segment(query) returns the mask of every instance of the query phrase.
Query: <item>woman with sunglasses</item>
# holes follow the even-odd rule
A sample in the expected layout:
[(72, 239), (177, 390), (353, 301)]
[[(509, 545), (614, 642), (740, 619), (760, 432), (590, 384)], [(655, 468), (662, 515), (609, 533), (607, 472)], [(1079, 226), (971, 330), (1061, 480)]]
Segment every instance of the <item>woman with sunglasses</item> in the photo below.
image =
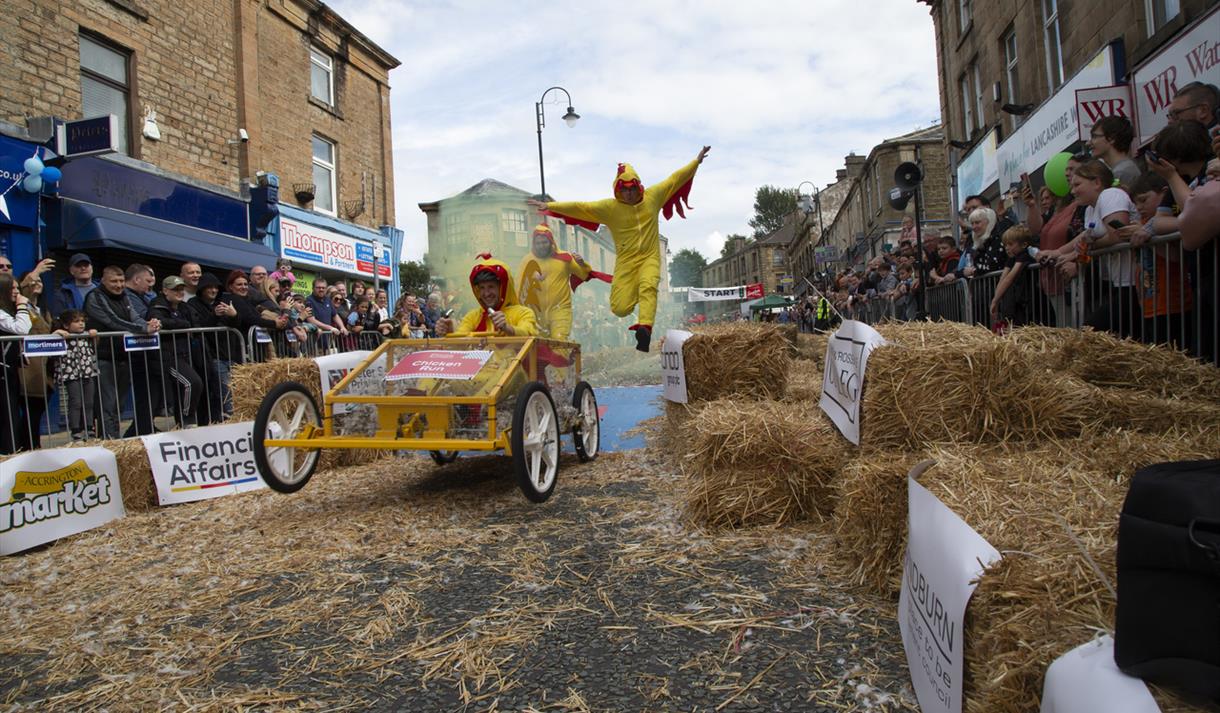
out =
[[(21, 446), (22, 421), (18, 406), (21, 396), (22, 385), (20, 371), (22, 364), (22, 345), (19, 339), (2, 339), (0, 343), (0, 384), (3, 388), (3, 404), (0, 404), (0, 454), (10, 454), (16, 452)], [(27, 298), (20, 291), (9, 267), (10, 272), (0, 272), (0, 337), (23, 336), (29, 334), (32, 324), (32, 312)]]

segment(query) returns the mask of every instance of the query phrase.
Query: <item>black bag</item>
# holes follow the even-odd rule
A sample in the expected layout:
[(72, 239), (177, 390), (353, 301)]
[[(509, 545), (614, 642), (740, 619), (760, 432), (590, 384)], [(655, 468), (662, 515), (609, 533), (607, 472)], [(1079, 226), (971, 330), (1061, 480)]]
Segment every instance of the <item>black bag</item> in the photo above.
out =
[(1126, 674), (1220, 702), (1220, 459), (1156, 464), (1135, 472), (1120, 517), (1117, 551), (1117, 610), (1115, 636), (1115, 661)]

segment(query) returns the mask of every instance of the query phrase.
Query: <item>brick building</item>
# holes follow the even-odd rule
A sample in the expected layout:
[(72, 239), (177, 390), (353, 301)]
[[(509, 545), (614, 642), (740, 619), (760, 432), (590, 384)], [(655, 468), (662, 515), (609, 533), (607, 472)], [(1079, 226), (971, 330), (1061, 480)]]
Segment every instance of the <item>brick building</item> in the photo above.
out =
[[(950, 208), (946, 154), (943, 143), (943, 131), (940, 124), (884, 141), (873, 148), (867, 157), (849, 155), (846, 159), (846, 177), (851, 181), (839, 210), (826, 225), (826, 234), (818, 240), (818, 246), (833, 246), (837, 255), (843, 258), (834, 267), (862, 265), (870, 258), (896, 244), (904, 215), (914, 216), (915, 205), (912, 200), (903, 211), (894, 210), (889, 201), (890, 188), (894, 187), (895, 169), (903, 162), (917, 162), (922, 166), (924, 175), (922, 186), (922, 214), (918, 219), (926, 235), (949, 227)], [(810, 255), (807, 244), (802, 250), (802, 267), (808, 271)]]
[(1029, 173), (1037, 186), (1041, 181), (1040, 169), (1054, 152), (1079, 150), (1081, 130), (1075, 92), (1113, 86), (1102, 94), (1108, 99), (1086, 115), (1120, 114), (1132, 120), (1144, 142), (1165, 124), (1164, 109), (1178, 86), (1194, 80), (1220, 84), (1220, 62), (1197, 61), (1198, 57), (1216, 56), (1220, 25), (1217, 0), (1021, 0), (918, 0), (929, 5), (937, 43), (942, 116), (958, 200), (976, 192), (994, 197), (1008, 189), (1021, 173)]
[[(273, 261), (280, 254), (294, 259), (299, 276), (372, 277), (374, 259), (384, 281), (395, 277), (389, 256), (400, 250), (401, 234), (394, 227), (388, 72), (400, 63), (318, 0), (203, 0), (191, 3), (143, 0), (17, 0), (0, 19), (0, 56), (11, 71), (0, 76), (0, 120), (7, 135), (51, 147), (49, 126), (34, 116), (71, 120), (113, 114), (117, 121), (114, 155), (69, 160), (58, 198), (44, 197), (49, 229), (40, 237), (47, 250), (94, 252), (96, 260), (150, 262), (162, 275), (188, 257), (216, 270)], [(296, 241), (292, 247), (281, 241), (281, 231)]]

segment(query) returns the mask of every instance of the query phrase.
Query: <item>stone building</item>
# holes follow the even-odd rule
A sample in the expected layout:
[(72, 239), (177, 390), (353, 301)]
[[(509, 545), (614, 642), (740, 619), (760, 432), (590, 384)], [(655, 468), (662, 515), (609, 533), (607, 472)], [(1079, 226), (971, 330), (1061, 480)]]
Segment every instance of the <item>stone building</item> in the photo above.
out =
[[(163, 0), (15, 0), (0, 19), (0, 58), (9, 70), (0, 77), (0, 119), (9, 135), (52, 146), (38, 116), (69, 120), (113, 114), (117, 121), (114, 155), (75, 159), (65, 164), (60, 202), (48, 208), (61, 233), (42, 236), (49, 251), (88, 249), (99, 259), (128, 262), (139, 256), (163, 273), (187, 257), (219, 270), (287, 256), (297, 262), (299, 275), (372, 278), (374, 261), (383, 280), (392, 280), (389, 255), (396, 254), (394, 216), (388, 73), (400, 63), (318, 0), (201, 0), (184, 4)], [(140, 244), (87, 235), (89, 223), (103, 220), (136, 223), (146, 216), (172, 224), (143, 225), (149, 239)], [(219, 231), (196, 205), (212, 204), (232, 219)], [(294, 248), (280, 243), (281, 229), (299, 238)], [(216, 235), (247, 241), (246, 245), (220, 240)]]
[[(1131, 119), (1137, 129), (1137, 144), (1148, 141), (1167, 122), (1163, 112), (1178, 87), (1194, 80), (1220, 84), (1220, 62), (1215, 62), (1216, 38), (1220, 36), (1220, 3), (1213, 0), (1018, 0), (918, 0), (929, 5), (936, 36), (942, 118), (959, 205), (964, 196), (980, 192), (993, 198), (1009, 190), (1022, 173), (1029, 173), (1036, 187), (1042, 183), (1041, 168), (1057, 152), (1079, 150), (1091, 122), (1101, 115), (1120, 115)], [(1078, 90), (1089, 104), (1082, 120), (1077, 104)]]

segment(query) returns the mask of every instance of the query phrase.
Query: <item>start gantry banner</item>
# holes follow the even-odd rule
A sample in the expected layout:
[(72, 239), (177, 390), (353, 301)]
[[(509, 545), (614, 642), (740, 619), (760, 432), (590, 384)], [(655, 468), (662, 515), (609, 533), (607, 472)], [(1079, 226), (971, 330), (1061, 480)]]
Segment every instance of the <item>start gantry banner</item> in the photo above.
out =
[(125, 516), (115, 455), (104, 447), (42, 449), (12, 457), (0, 464), (0, 555), (13, 554), (70, 535), (86, 531)]
[(729, 287), (709, 287), (705, 288), (689, 287), (687, 293), (689, 302), (720, 301), (750, 299), (755, 299), (763, 297), (763, 287), (761, 283)]

